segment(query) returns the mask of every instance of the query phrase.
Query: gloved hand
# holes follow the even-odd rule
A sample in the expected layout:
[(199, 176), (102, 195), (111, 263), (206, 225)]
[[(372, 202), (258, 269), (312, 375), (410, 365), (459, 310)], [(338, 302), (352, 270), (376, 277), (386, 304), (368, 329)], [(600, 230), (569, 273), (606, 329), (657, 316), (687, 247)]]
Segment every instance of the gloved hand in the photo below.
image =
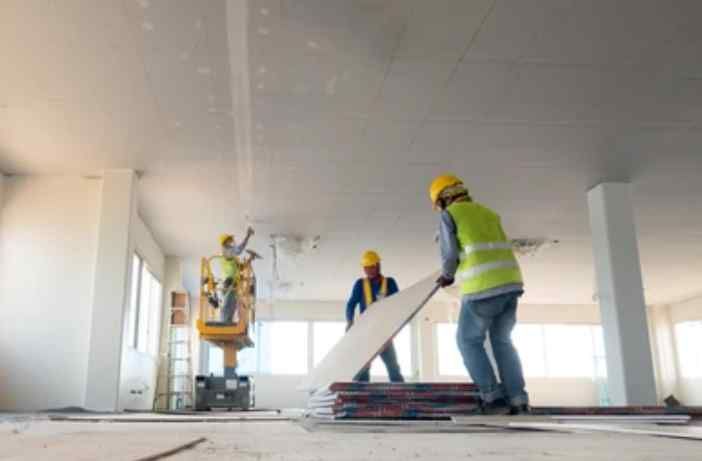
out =
[(453, 285), (454, 281), (455, 281), (453, 277), (450, 277), (442, 274), (437, 280), (436, 282), (440, 287), (444, 288)]
[(255, 233), (254, 229), (250, 226), (247, 229), (247, 234), (248, 236), (252, 236), (256, 234)]

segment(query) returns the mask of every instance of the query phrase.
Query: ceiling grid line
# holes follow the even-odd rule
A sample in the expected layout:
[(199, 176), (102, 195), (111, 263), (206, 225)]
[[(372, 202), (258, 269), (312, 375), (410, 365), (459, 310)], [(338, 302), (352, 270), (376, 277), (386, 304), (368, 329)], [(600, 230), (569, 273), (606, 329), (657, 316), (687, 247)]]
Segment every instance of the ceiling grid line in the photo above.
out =
[[(440, 95), (448, 86), (451, 82), (460, 67), (461, 63), (475, 42), (483, 27), (487, 20), (494, 11), (497, 0), (492, 0), (490, 6), (473, 34), (469, 40), (462, 55), (457, 60), (451, 72), (441, 88), (436, 90), (435, 95)], [(428, 110), (422, 118), (408, 146), (408, 152), (411, 152), (414, 148), (421, 130), (426, 124), (430, 116)], [(431, 107), (435, 104), (436, 96), (435, 96), (429, 106)]]

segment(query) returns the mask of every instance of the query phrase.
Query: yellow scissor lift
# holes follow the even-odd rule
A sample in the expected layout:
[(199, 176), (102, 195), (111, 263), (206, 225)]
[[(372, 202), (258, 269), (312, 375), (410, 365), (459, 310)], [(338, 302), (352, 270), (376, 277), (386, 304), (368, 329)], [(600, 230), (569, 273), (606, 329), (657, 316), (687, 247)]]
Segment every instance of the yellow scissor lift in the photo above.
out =
[[(217, 256), (201, 259), (201, 282), (199, 316), (197, 323), (197, 328), (202, 339), (223, 350), (225, 376), (197, 376), (195, 386), (195, 410), (209, 410), (214, 408), (239, 409), (248, 410), (253, 404), (253, 378), (246, 376), (238, 376), (235, 371), (238, 364), (237, 355), (242, 349), (255, 346), (249, 335), (250, 326), (255, 323), (256, 279), (252, 266), (253, 254), (244, 261), (236, 260), (239, 268), (237, 279), (234, 284), (237, 303), (232, 323), (224, 324), (220, 319), (220, 312), (224, 307), (224, 293), (227, 288), (226, 281), (212, 269), (217, 266), (217, 259), (224, 256)], [(210, 300), (215, 300), (220, 307), (216, 308)]]

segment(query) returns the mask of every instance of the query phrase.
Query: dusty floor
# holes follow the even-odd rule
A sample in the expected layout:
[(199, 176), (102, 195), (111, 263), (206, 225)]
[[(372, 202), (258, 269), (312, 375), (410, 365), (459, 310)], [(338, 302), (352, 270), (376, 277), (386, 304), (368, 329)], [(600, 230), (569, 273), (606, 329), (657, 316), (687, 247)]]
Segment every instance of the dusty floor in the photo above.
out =
[(167, 458), (174, 460), (350, 460), (403, 460), (422, 459), (437, 460), (476, 459), (499, 460), (545, 460), (562, 459), (585, 460), (599, 459), (636, 460), (700, 460), (702, 451), (702, 442), (642, 436), (599, 434), (568, 434), (525, 432), (493, 434), (407, 434), (309, 433), (293, 422), (193, 423), (110, 423), (56, 422), (30, 418), (0, 419), (0, 460), (138, 460), (206, 436), (207, 441), (192, 450)]

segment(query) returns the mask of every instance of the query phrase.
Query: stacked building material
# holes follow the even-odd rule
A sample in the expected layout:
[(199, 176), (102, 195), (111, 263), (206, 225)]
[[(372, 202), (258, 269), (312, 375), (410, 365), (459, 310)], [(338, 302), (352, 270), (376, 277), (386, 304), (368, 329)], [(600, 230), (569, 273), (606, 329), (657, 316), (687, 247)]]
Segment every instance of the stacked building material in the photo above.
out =
[(452, 416), (474, 414), (478, 408), (479, 402), (477, 388), (470, 384), (448, 383), (335, 383), (311, 396), (308, 406), (308, 414), (313, 417), (335, 419), (447, 419)]

